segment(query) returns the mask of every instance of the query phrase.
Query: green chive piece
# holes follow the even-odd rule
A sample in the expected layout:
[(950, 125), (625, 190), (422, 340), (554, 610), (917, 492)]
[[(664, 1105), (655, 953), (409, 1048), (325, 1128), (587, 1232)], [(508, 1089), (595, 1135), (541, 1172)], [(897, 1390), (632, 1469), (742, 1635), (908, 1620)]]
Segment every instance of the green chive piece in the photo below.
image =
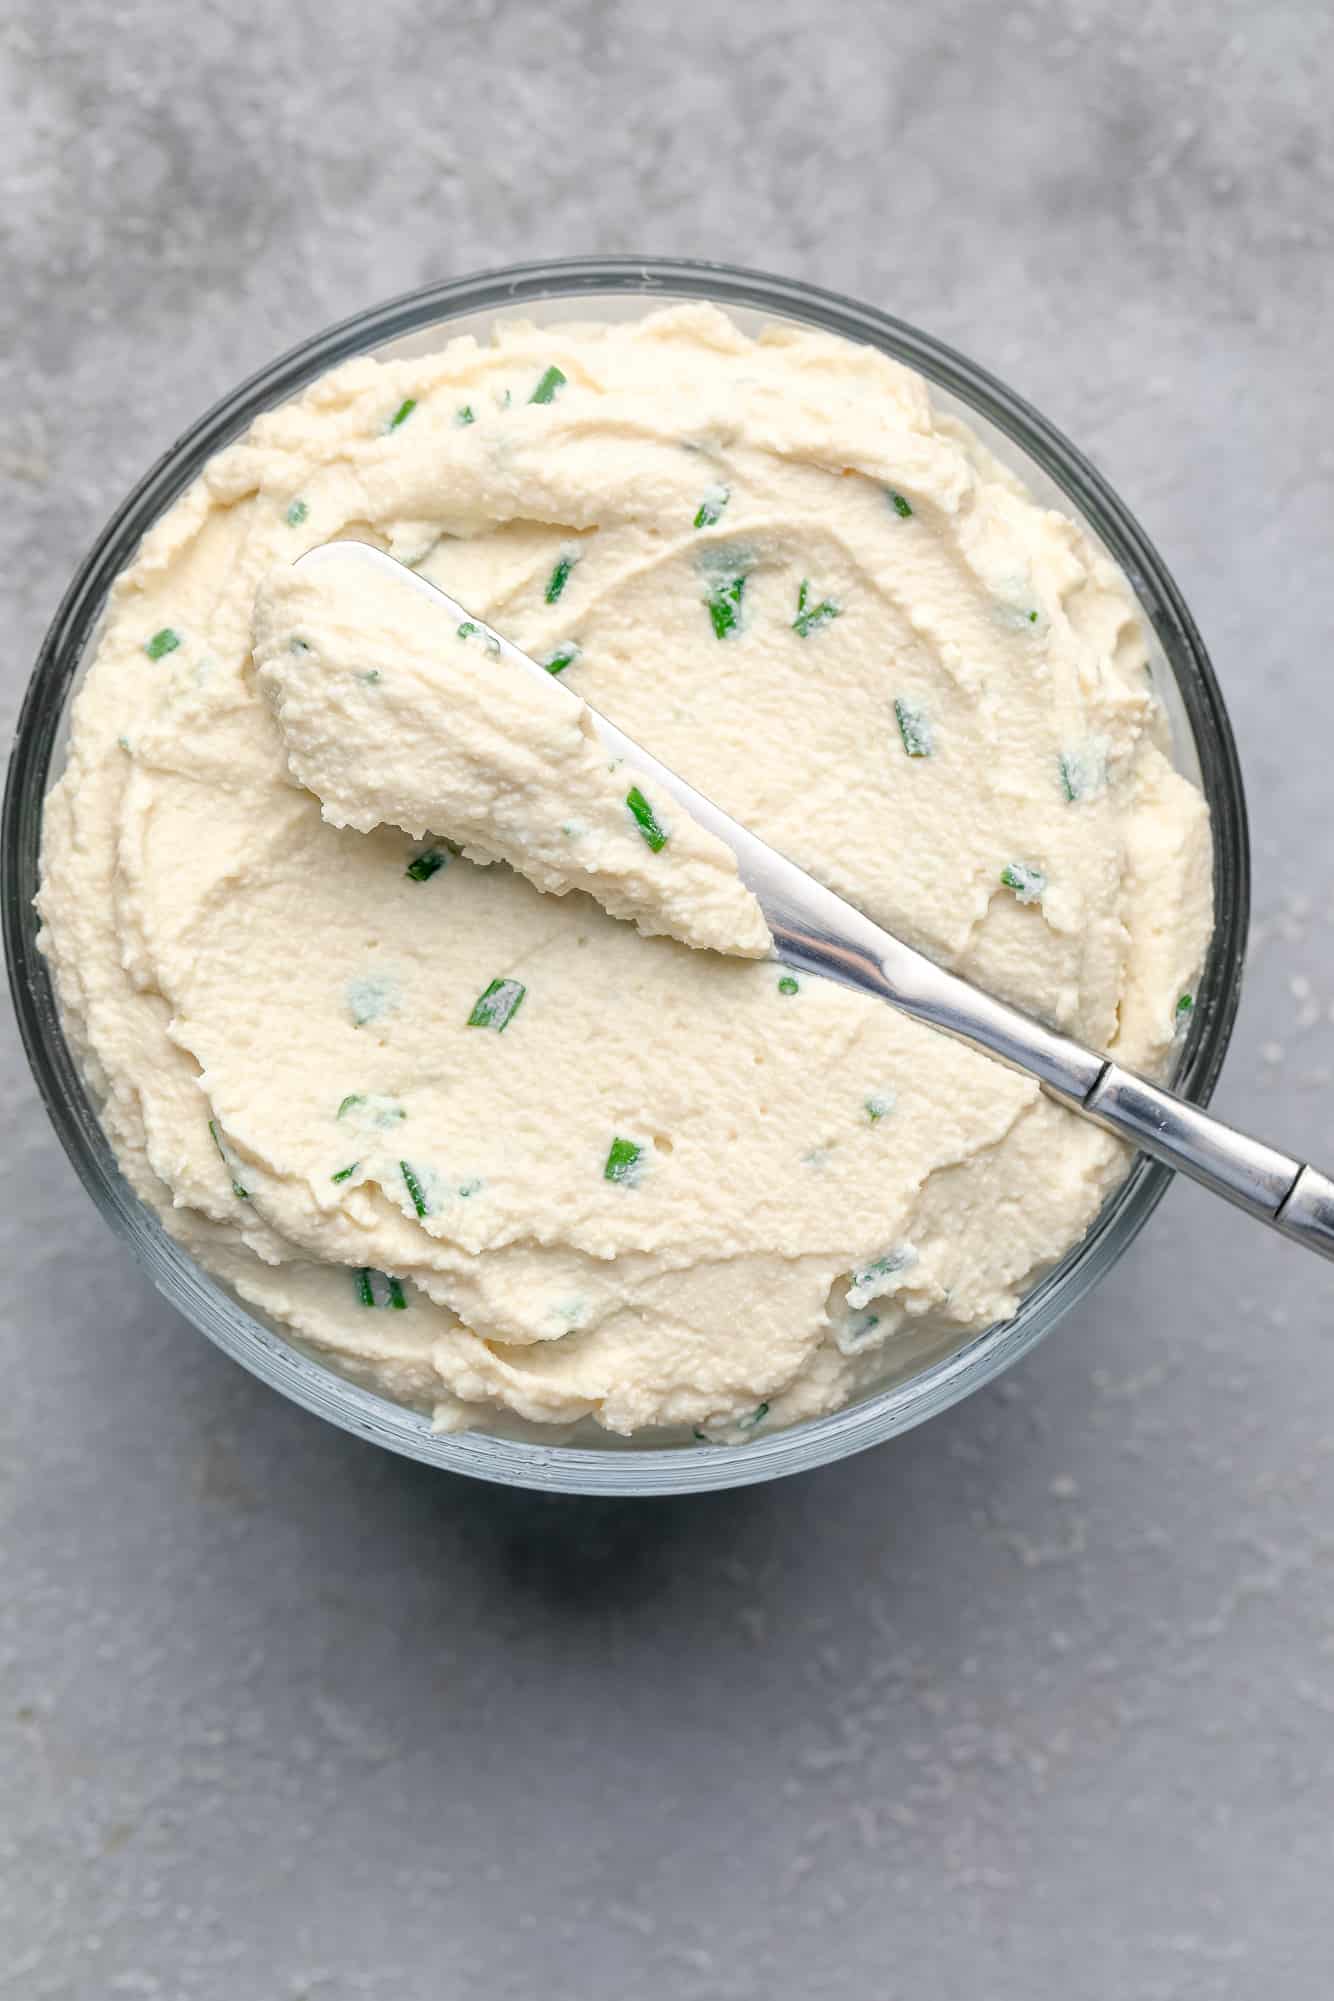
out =
[(836, 1346), (846, 1355), (852, 1355), (867, 1344), (871, 1335), (878, 1326), (880, 1316), (872, 1311), (848, 1319), (835, 1333)]
[(637, 1179), (643, 1150), (638, 1143), (616, 1136), (612, 1142), (604, 1165), (603, 1176), (606, 1181), (621, 1183), (631, 1182)]
[(474, 1004), (467, 1022), (468, 1026), (492, 1028), (502, 1034), (517, 1012), (526, 994), (526, 986), (517, 980), (506, 978), (497, 978), (492, 980)]
[(349, 981), (345, 989), (346, 1004), (354, 1026), (359, 1027), (378, 1021), (396, 1012), (398, 1004), (395, 987), (392, 982), (368, 976)]
[(784, 975), (777, 981), (777, 989), (780, 994), (787, 996), (796, 995), (800, 990), (799, 980), (790, 975)]
[(411, 415), (417, 407), (417, 400), (413, 398), (405, 398), (401, 403), (389, 421), (387, 429), (393, 431), (402, 425)]
[(552, 402), (558, 390), (566, 384), (567, 378), (561, 369), (553, 363), (545, 371), (539, 380), (529, 399), (530, 403), (546, 405)]
[(369, 1096), (353, 1092), (340, 1103), (335, 1117), (340, 1120), (354, 1109), (365, 1107), (360, 1122), (369, 1124), (381, 1129), (385, 1129), (407, 1117), (405, 1109), (380, 1095)]
[(1048, 885), (1048, 878), (1042, 870), (1023, 862), (1012, 862), (1001, 871), (1000, 882), (1014, 893), (1019, 903), (1027, 905), (1040, 901)]
[(934, 745), (932, 728), (922, 712), (900, 698), (896, 698), (894, 704), (895, 713), (905, 753), (909, 758), (923, 758), (933, 754)]
[(1029, 623), (1037, 624), (1039, 615), (1037, 610), (1033, 609), (1028, 614)]
[(540, 663), (551, 675), (556, 676), (562, 673), (578, 659), (582, 650), (577, 642), (572, 641), (556, 648), (542, 659)]
[(573, 568), (578, 559), (578, 554), (561, 554), (547, 582), (544, 593), (544, 599), (547, 604), (553, 604), (559, 600), (566, 586)]
[(356, 1161), (331, 1175), (331, 1180), (335, 1185), (345, 1182), (356, 1172), (360, 1165), (360, 1161)]
[(722, 641), (738, 629), (746, 579), (744, 575), (738, 574), (727, 577), (720, 577), (714, 584), (705, 602), (707, 606), (716, 638)]
[(464, 641), (479, 634), (483, 639), (485, 650), (490, 654), (499, 655), (501, 649), (498, 639), (475, 621), (466, 620), (457, 627), (457, 636)]
[(309, 512), (308, 504), (302, 497), (293, 500), (287, 509), (285, 517), (287, 524), (294, 527), (300, 525), (307, 519)]
[(1189, 1019), (1195, 1005), (1192, 993), (1186, 992), (1179, 996), (1174, 1009), (1174, 1020), (1177, 1027), (1181, 1026)]
[(215, 1122), (212, 1118), (208, 1122), (208, 1128), (219, 1155), (230, 1176), (233, 1194), (237, 1199), (250, 1199), (249, 1193), (239, 1181), (234, 1168), (225, 1150)]
[(632, 787), (626, 797), (626, 805), (635, 821), (644, 840), (654, 853), (660, 852), (669, 838), (668, 832), (659, 823), (651, 806), (638, 787)]
[[(849, 1276), (849, 1304), (856, 1308), (863, 1306), (867, 1298), (883, 1290), (876, 1282), (882, 1278), (889, 1277), (914, 1266), (919, 1259), (915, 1246), (905, 1243), (886, 1252), (863, 1267), (854, 1270)], [(853, 1297), (861, 1292), (862, 1298)]]
[(718, 521), (730, 498), (730, 490), (725, 486), (720, 485), (709, 489), (703, 497), (694, 518), (693, 526), (696, 530), (715, 525)]
[(402, 1176), (418, 1218), (424, 1218), (429, 1212), (429, 1207), (418, 1176), (406, 1161), (400, 1160), (399, 1165)]
[(897, 514), (904, 519), (912, 518), (914, 510), (906, 497), (896, 491), (890, 490), (888, 496)]
[(797, 615), (791, 626), (801, 637), (806, 638), (810, 633), (841, 615), (841, 608), (829, 599), (815, 605), (809, 603), (809, 580), (802, 580), (798, 595)]
[(757, 1427), (769, 1412), (770, 1406), (767, 1401), (759, 1404), (755, 1411), (737, 1421), (737, 1430), (750, 1431)]
[(404, 874), (409, 878), (419, 882), (427, 881), (447, 864), (447, 854), (438, 848), (429, 848), (414, 857), (408, 864)]
[(1067, 803), (1074, 803), (1092, 797), (1102, 789), (1107, 779), (1105, 743), (1100, 739), (1092, 739), (1083, 750), (1063, 752), (1059, 757), (1058, 765), (1061, 788)]
[[(389, 1308), (401, 1310), (406, 1308), (407, 1302), (400, 1280), (368, 1267), (355, 1269), (354, 1280), (357, 1297), (364, 1308)], [(377, 1303), (376, 1292), (376, 1279), (383, 1281), (387, 1296)]]
[(143, 649), (149, 659), (155, 661), (176, 650), (182, 643), (180, 634), (171, 627), (163, 627), (144, 643)]
[(459, 1185), (457, 1192), (460, 1198), (466, 1199), (470, 1198), (480, 1191), (483, 1185), (482, 1181), (478, 1178), (474, 1178)]
[(470, 404), (465, 404), (458, 409), (455, 418), (456, 426), (465, 427), (471, 425), (475, 422), (475, 414)]
[(864, 1101), (864, 1108), (871, 1123), (876, 1123), (893, 1112), (896, 1102), (896, 1095), (893, 1091), (885, 1090), (870, 1095)]

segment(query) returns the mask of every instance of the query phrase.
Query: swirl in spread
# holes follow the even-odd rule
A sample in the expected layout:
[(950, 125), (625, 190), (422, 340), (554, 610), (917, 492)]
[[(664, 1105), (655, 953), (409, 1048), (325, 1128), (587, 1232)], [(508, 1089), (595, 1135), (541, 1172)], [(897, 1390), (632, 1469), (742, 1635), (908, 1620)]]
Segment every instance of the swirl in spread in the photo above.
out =
[(795, 328), (746, 337), (713, 308), (689, 306), (614, 325), (502, 326), (488, 345), (460, 338), (434, 356), (344, 365), (214, 459), (120, 577), (75, 715), (67, 765), (47, 804), (40, 906), (64, 1019), (127, 1177), (193, 1254), (260, 1312), (351, 1375), (454, 1426), (743, 1439), (836, 1407), (927, 1350), (953, 1346), (1013, 1312), (1026, 1285), (1079, 1238), (1128, 1163), (1124, 1150), (1001, 1066), (875, 1002), (767, 962), (763, 920), (710, 837), (590, 751), (573, 703), (534, 716), (526, 744), (485, 675), (480, 630), (466, 674), (376, 609), (304, 593), (287, 568), (309, 546), (349, 535), (388, 549), (492, 623), (720, 805), (883, 924), (974, 980), (1143, 1070), (1163, 1069), (1210, 935), (1210, 842), (1203, 799), (1173, 768), (1128, 588), (1075, 524), (1033, 500), (960, 424), (935, 414), (922, 381), (876, 352)]

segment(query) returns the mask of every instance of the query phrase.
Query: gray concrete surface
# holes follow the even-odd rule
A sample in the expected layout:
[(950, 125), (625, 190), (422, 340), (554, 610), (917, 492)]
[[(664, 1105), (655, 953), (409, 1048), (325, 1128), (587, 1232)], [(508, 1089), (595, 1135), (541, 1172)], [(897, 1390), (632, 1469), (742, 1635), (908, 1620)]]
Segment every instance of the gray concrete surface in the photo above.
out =
[[(93, 1214), (48, 1129), (10, 1030), (4, 1045), (0, 1473), (0, 1992), (30, 2001), (436, 2001), (436, 1997), (813, 1997), (1326, 2001), (1334, 1936), (1334, 1274), (1181, 1188), (1099, 1295), (1005, 1382), (896, 1445), (786, 1486), (677, 1504), (591, 1504), (482, 1490), (376, 1454), (276, 1400), (171, 1315)], [(13, 0), (0, 13), (0, 531), (5, 723), (68, 571), (122, 491), (188, 420), (247, 371), (328, 320), (425, 279), (550, 252), (641, 249), (734, 258), (842, 288), (922, 322), (1010, 379), (1091, 450), (1164, 547), (1212, 646), (1240, 734), (1253, 811), (1258, 917), (1245, 1003), (1219, 1105), (1328, 1163), (1334, 1152), (1334, 682), (1331, 17), (1325, 4), (994, 5), (984, 0), (587, 4), (52, 4)]]

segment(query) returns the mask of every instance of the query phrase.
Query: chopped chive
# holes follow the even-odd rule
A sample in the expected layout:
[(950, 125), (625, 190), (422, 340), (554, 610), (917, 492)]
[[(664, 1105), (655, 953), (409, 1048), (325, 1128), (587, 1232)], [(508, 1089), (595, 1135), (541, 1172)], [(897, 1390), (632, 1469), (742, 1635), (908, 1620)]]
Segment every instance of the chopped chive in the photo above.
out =
[(623, 1138), (614, 1137), (604, 1165), (603, 1178), (608, 1181), (622, 1183), (637, 1180), (643, 1150), (639, 1144)]
[(474, 1178), (459, 1185), (457, 1192), (460, 1198), (466, 1199), (470, 1198), (481, 1190), (483, 1183), (479, 1178)]
[(330, 1176), (331, 1180), (335, 1185), (346, 1181), (356, 1172), (360, 1165), (360, 1161), (355, 1161)]
[(143, 649), (149, 659), (155, 661), (176, 650), (182, 643), (180, 634), (171, 627), (162, 627), (144, 643)]
[(1039, 615), (1037, 609), (1032, 609), (1028, 614), (1028, 619), (1030, 623), (1037, 624)]
[(1000, 882), (1014, 893), (1019, 903), (1027, 905), (1040, 901), (1048, 885), (1048, 878), (1042, 870), (1022, 862), (1009, 863), (1000, 873)]
[(545, 371), (539, 380), (529, 399), (530, 403), (546, 405), (552, 402), (558, 390), (566, 384), (567, 378), (561, 369), (553, 363)]
[(581, 649), (577, 642), (572, 641), (556, 648), (542, 659), (540, 663), (553, 676), (559, 675), (575, 662), (580, 655)]
[(389, 421), (386, 429), (393, 431), (403, 424), (411, 415), (417, 407), (417, 399), (408, 397), (403, 400)]
[(852, 1355), (867, 1344), (870, 1336), (879, 1324), (880, 1316), (873, 1312), (866, 1312), (845, 1322), (835, 1333), (835, 1344), (844, 1355)]
[(379, 669), (371, 669), (360, 673), (357, 678), (369, 685), (375, 685), (382, 679)]
[(361, 1027), (397, 1012), (398, 1006), (397, 990), (394, 982), (369, 976), (364, 976), (348, 982), (345, 989), (345, 996), (349, 1014), (354, 1026)]
[(230, 1177), (233, 1194), (238, 1199), (250, 1199), (249, 1192), (241, 1184), (236, 1175), (235, 1170), (225, 1150), (215, 1122), (211, 1118), (208, 1122), (208, 1128), (220, 1157)]
[(427, 881), (447, 864), (447, 854), (438, 848), (429, 848), (420, 853), (409, 862), (405, 870), (405, 875), (415, 881), (422, 882)]
[(651, 806), (638, 787), (632, 787), (626, 797), (625, 803), (637, 825), (644, 840), (654, 853), (660, 852), (670, 836), (658, 821)]
[(379, 1094), (371, 1096), (359, 1093), (348, 1094), (340, 1104), (335, 1117), (340, 1120), (356, 1108), (366, 1107), (362, 1122), (368, 1122), (379, 1128), (385, 1128), (408, 1117), (405, 1109)]
[(693, 526), (697, 530), (717, 523), (730, 498), (730, 490), (725, 486), (720, 485), (709, 489), (703, 497), (694, 518)]
[(418, 1218), (424, 1218), (429, 1212), (429, 1207), (418, 1176), (406, 1161), (400, 1160), (399, 1165), (402, 1176)]
[(498, 1032), (504, 1032), (517, 1012), (526, 994), (526, 986), (517, 980), (506, 978), (497, 978), (492, 980), (474, 1004), (466, 1025), (494, 1029)]
[(801, 637), (806, 638), (810, 633), (841, 615), (841, 608), (829, 599), (816, 605), (809, 604), (809, 580), (801, 580), (798, 596), (797, 615), (791, 626)]
[(294, 527), (300, 525), (307, 519), (309, 511), (307, 502), (301, 497), (293, 500), (287, 509), (285, 517), (287, 524)]
[(889, 490), (888, 497), (896, 512), (902, 518), (907, 519), (912, 517), (914, 511), (908, 500), (900, 492)]
[(777, 989), (779, 993), (788, 996), (798, 993), (800, 989), (799, 981), (791, 975), (784, 975), (777, 981)]
[(737, 1420), (737, 1429), (745, 1431), (754, 1430), (769, 1412), (770, 1404), (766, 1401), (760, 1403), (753, 1412), (742, 1418)]
[(717, 579), (705, 600), (716, 637), (721, 640), (734, 633), (738, 628), (746, 579), (743, 573)]
[(914, 1245), (906, 1243), (895, 1247), (849, 1274), (848, 1302), (855, 1310), (863, 1307), (870, 1298), (885, 1290), (877, 1281), (913, 1267), (918, 1261), (918, 1253)]
[[(364, 1308), (374, 1308), (378, 1305), (383, 1309), (389, 1308), (401, 1310), (406, 1308), (407, 1302), (400, 1280), (368, 1267), (356, 1268), (354, 1282), (358, 1299)], [(376, 1279), (382, 1280), (386, 1289), (386, 1298), (382, 1301), (376, 1302)]]
[(547, 604), (553, 604), (559, 600), (566, 586), (573, 568), (578, 559), (577, 554), (561, 554), (545, 586), (544, 599)]
[(896, 1094), (892, 1091), (887, 1090), (872, 1094), (864, 1100), (864, 1108), (871, 1123), (875, 1123), (892, 1112), (896, 1103)]
[(1097, 794), (1107, 782), (1107, 747), (1105, 739), (1094, 737), (1080, 750), (1062, 752), (1057, 760), (1062, 793), (1068, 803), (1080, 802)]
[(932, 728), (922, 712), (900, 698), (896, 698), (894, 704), (895, 713), (905, 753), (909, 758), (923, 758), (933, 754), (934, 745)]
[(1194, 998), (1191, 993), (1186, 992), (1181, 994), (1177, 1000), (1173, 1013), (1174, 1024), (1179, 1029), (1189, 1020), (1194, 1008)]
[(456, 426), (465, 427), (475, 423), (475, 414), (470, 404), (465, 404), (458, 409), (455, 418)]
[(466, 620), (457, 627), (457, 636), (464, 641), (473, 636), (479, 635), (483, 638), (485, 650), (490, 654), (499, 655), (501, 649), (498, 639), (475, 621)]

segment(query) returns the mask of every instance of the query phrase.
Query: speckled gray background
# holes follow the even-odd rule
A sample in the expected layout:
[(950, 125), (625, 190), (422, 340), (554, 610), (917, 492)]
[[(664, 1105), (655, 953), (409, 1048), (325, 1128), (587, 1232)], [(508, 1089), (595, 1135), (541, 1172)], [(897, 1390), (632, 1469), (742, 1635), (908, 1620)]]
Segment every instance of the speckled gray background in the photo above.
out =
[[(591, 1504), (485, 1490), (377, 1454), (277, 1401), (171, 1315), (93, 1213), (52, 1137), (6, 1029), (1, 1275), (6, 1348), (0, 1405), (0, 1992), (30, 2001), (388, 2001), (876, 1996), (876, 2001), (1328, 2000), (1334, 1939), (1334, 1272), (1180, 1188), (1102, 1291), (1005, 1382), (896, 1445), (784, 1486), (680, 1503)], [(244, 374), (319, 325), (418, 282), (542, 253), (643, 250), (733, 258), (844, 289), (921, 322), (1011, 380), (1090, 450), (1157, 537), (1202, 622), (1238, 725), (1254, 817), (1258, 920), (1245, 1002), (1219, 1105), (1315, 1157), (1334, 1157), (1334, 425), (1330, 397), (1333, 48), (1326, 4), (997, 5), (985, 0), (637, 4), (72, 4), (11, 0), (0, 13), (0, 530), (5, 723), (69, 569), (125, 488), (186, 422)]]

